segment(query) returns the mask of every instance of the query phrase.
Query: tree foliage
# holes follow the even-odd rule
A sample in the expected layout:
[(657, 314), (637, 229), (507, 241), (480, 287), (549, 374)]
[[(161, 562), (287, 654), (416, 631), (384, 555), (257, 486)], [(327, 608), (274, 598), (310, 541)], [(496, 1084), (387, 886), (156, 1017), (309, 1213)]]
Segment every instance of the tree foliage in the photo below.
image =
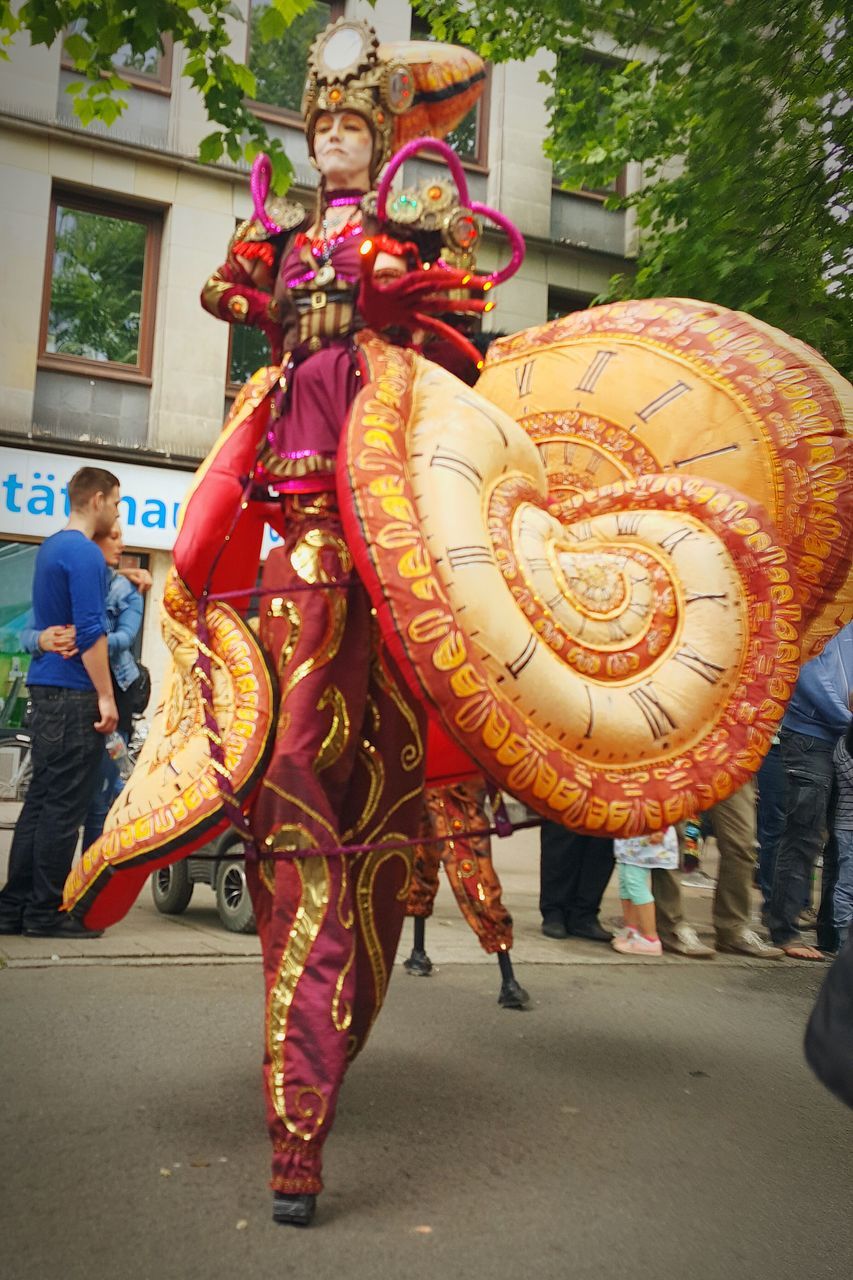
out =
[[(117, 58), (130, 68), (143, 65), (151, 50), (163, 50), (164, 37), (169, 36), (184, 49), (183, 73), (200, 93), (211, 122), (219, 126), (201, 142), (199, 156), (204, 162), (214, 162), (226, 155), (234, 164), (243, 159), (251, 161), (260, 150), (267, 150), (274, 167), (273, 186), (283, 191), (293, 171), (280, 141), (271, 137), (246, 101), (256, 96), (256, 80), (250, 68), (229, 53), (235, 23), (244, 19), (232, 0), (93, 0), (27, 0), (18, 7), (9, 0), (0, 0), (0, 56), (8, 56), (6, 51), (18, 32), (27, 32), (33, 44), (49, 46), (63, 38), (65, 51), (82, 78), (70, 86), (75, 112), (85, 125), (97, 120), (111, 126), (126, 107), (128, 84), (121, 76)], [(293, 21), (313, 6), (313, 0), (267, 0), (259, 33), (266, 40), (279, 37)]]
[(614, 277), (602, 300), (632, 296), (695, 296), (747, 311), (813, 344), (849, 376), (853, 370), (853, 249), (853, 157), (851, 153), (853, 51), (847, 6), (839, 0), (544, 0), (532, 5), (491, 0), (414, 0), (414, 8), (430, 21), (435, 36), (469, 45), (494, 62), (526, 58), (544, 47), (554, 54), (554, 71), (546, 75), (552, 130), (546, 147), (559, 180), (568, 187), (603, 187), (632, 160), (643, 164), (644, 186), (626, 197), (610, 196), (608, 208), (633, 206), (642, 236), (635, 274)]
[(60, 206), (58, 210), (51, 287), (47, 350), (54, 352), (134, 365), (138, 362), (142, 295), (145, 258), (146, 230), (145, 225), (129, 220)]

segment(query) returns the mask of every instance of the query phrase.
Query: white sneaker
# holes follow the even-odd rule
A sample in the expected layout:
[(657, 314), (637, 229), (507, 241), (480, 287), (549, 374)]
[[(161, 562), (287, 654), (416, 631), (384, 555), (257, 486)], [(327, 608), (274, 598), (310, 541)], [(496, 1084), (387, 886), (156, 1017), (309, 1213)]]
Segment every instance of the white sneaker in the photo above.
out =
[(682, 887), (712, 891), (716, 889), (716, 881), (707, 875), (699, 869), (682, 875), (681, 882)]
[(626, 935), (614, 938), (611, 943), (613, 949), (621, 954), (647, 956), (662, 956), (662, 946), (659, 939), (649, 939), (633, 931)]
[(694, 928), (683, 922), (676, 926), (672, 934), (661, 937), (663, 949), (690, 958), (700, 958), (709, 959), (714, 957), (715, 953), (713, 949), (702, 942)]

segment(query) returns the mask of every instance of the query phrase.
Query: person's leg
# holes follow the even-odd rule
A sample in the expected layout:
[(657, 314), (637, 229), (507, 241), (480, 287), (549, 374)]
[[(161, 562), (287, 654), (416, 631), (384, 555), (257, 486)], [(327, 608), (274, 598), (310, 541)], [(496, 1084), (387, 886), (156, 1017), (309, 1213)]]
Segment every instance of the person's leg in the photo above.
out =
[(653, 868), (651, 876), (653, 893), (656, 910), (656, 922), (659, 935), (667, 938), (675, 936), (677, 928), (684, 923), (683, 905), (680, 884), (677, 876), (673, 871), (663, 868)]
[(484, 806), (486, 785), (461, 783), (442, 790), (439, 800), (442, 812), (437, 818), (436, 829), (447, 837), (442, 849), (441, 860), (461, 913), (488, 955), (510, 950), (513, 944), (512, 917), (503, 904), (501, 886), (491, 858), (491, 844), (489, 836), (459, 837), (454, 833), (488, 827)]
[(612, 840), (588, 836), (579, 836), (579, 871), (573, 897), (570, 901), (567, 914), (567, 927), (569, 932), (582, 934), (586, 931), (600, 929), (598, 918), (602, 898), (612, 875), (615, 862)]
[(786, 827), (777, 847), (776, 865), (768, 912), (768, 921), (772, 939), (779, 946), (802, 950), (805, 958), (820, 958), (813, 948), (804, 948), (797, 924), (813, 867), (826, 842), (828, 814), (834, 777), (833, 743), (783, 729), (780, 737), (785, 773), (785, 799)]
[(713, 807), (708, 813), (720, 854), (718, 878), (713, 907), (713, 918), (718, 940), (728, 940), (741, 931), (750, 927), (751, 891), (756, 852), (756, 803), (754, 783), (750, 780), (736, 792)]
[(574, 898), (580, 870), (580, 837), (560, 825), (546, 820), (540, 828), (540, 910), (544, 926), (555, 926), (565, 928), (570, 904)]
[(631, 865), (620, 865), (620, 892), (624, 892), (631, 904), (631, 912), (635, 925), (628, 934), (614, 938), (612, 944), (615, 950), (625, 955), (662, 955), (662, 945), (656, 930), (654, 898), (651, 889), (651, 875), (649, 869)]
[(817, 945), (820, 950), (833, 953), (839, 948), (839, 938), (834, 919), (834, 897), (839, 871), (839, 852), (836, 832), (831, 828), (836, 798), (834, 786), (830, 804), (829, 825), (830, 829), (823, 853), (823, 863), (821, 873), (821, 894), (815, 927)]
[(84, 850), (90, 847), (103, 831), (105, 820), (117, 792), (118, 772), (114, 761), (104, 745), (103, 752), (93, 794), (84, 820), (82, 846)]
[(785, 773), (780, 744), (775, 742), (763, 762), (756, 779), (758, 796), (757, 815), (757, 829), (759, 848), (759, 882), (765, 908), (769, 907), (778, 844), (785, 829)]
[(322, 1189), (322, 1150), (334, 1117), (339, 1089), (346, 1069), (352, 1004), (354, 992), (354, 899), (348, 859), (306, 854), (249, 864), (246, 870), (262, 947), (266, 996), (265, 1040), (263, 1068), (268, 1125), (273, 1148), (271, 1187), (286, 1196), (317, 1195)]
[(31, 816), (31, 891), (23, 909), (23, 929), (51, 928), (58, 923), (64, 885), (71, 867), (81, 825), (94, 787), (104, 740), (93, 728), (98, 716), (97, 695), (80, 694), (70, 689), (33, 689), (32, 741), (34, 778), (38, 772), (37, 793), (40, 801)]
[(838, 854), (837, 861), (837, 876), (832, 896), (833, 914), (833, 923), (838, 935), (839, 946), (843, 946), (847, 938), (853, 918), (853, 830), (835, 831), (835, 836)]

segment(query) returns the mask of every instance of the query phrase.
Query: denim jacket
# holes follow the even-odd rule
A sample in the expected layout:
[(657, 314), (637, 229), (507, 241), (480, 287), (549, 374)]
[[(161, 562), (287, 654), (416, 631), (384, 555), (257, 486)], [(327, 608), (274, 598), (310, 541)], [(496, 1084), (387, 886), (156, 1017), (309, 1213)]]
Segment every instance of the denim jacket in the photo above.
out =
[[(121, 690), (125, 690), (139, 677), (139, 669), (131, 651), (132, 646), (140, 629), (143, 615), (143, 602), (140, 593), (127, 579), (113, 570), (108, 570), (110, 575), (106, 603), (108, 655), (113, 677)], [(23, 650), (33, 655), (39, 652), (38, 638), (39, 632), (34, 626), (34, 616), (30, 610), (20, 637)]]

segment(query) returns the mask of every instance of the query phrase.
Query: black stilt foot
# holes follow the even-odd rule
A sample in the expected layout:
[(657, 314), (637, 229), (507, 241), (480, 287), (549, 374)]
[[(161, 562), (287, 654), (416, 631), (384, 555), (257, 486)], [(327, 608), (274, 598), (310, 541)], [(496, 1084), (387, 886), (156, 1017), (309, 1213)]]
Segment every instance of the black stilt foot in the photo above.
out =
[(530, 1003), (530, 995), (518, 982), (515, 977), (511, 959), (508, 952), (498, 952), (497, 956), (502, 980), (498, 1002), (501, 1007), (522, 1010)]
[(274, 1191), (273, 1200), (273, 1221), (281, 1225), (290, 1225), (302, 1227), (306, 1227), (310, 1225), (314, 1217), (316, 1209), (316, 1195), (310, 1194), (289, 1195)]
[(426, 952), (415, 948), (404, 962), (403, 968), (412, 976), (431, 976), (433, 969), (432, 963)]
[(503, 981), (498, 999), (499, 1004), (502, 1008), (523, 1010), (531, 1003), (529, 993), (520, 985), (516, 979), (512, 979)]

